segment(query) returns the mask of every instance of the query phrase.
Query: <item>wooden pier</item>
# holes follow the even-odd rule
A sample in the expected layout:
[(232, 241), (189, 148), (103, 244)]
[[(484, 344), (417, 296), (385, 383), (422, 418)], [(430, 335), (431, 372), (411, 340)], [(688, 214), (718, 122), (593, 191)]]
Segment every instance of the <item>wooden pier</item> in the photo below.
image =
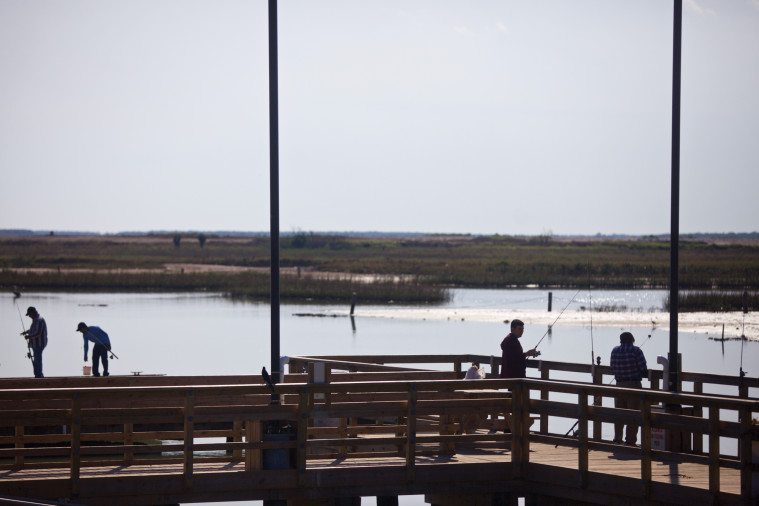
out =
[[(461, 381), (461, 363), (490, 361), (489, 356), (438, 356), (330, 357), (291, 357), (291, 372), (277, 388), (280, 404), (271, 404), (272, 395), (259, 377), (143, 377), (0, 379), (0, 496), (84, 504), (133, 505), (235, 500), (285, 501), (289, 504), (355, 504), (359, 497), (376, 496), (379, 504), (397, 504), (398, 495), (423, 494), (430, 504), (514, 504), (518, 497), (525, 497), (528, 504), (757, 504), (756, 467), (751, 454), (759, 434), (752, 420), (759, 413), (758, 380), (683, 373), (682, 380), (696, 392), (675, 394), (658, 390), (657, 371), (652, 371), (652, 389), (634, 390), (603, 385), (606, 368), (554, 362), (530, 362), (531, 366), (541, 365), (541, 379)], [(639, 447), (620, 446), (602, 438), (603, 424), (631, 420), (642, 427)], [(579, 422), (577, 435), (569, 438), (548, 429), (558, 417)], [(656, 449), (653, 434), (663, 428), (686, 450)], [(640, 410), (613, 409), (613, 397), (633, 397), (640, 402)], [(587, 374), (590, 382), (551, 379), (551, 370)], [(735, 395), (712, 395), (716, 386), (735, 388)], [(731, 439), (738, 454), (726, 454), (720, 450)], [(449, 364), (446, 371), (430, 371), (429, 364)], [(688, 406), (678, 413), (657, 406)]]

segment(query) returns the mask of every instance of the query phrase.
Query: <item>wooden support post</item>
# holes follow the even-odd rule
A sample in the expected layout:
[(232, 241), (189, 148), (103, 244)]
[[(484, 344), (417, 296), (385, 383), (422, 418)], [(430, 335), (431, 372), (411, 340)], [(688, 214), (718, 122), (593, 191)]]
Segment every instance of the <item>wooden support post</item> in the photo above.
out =
[(720, 454), (719, 427), (719, 409), (712, 404), (709, 408), (709, 490), (715, 503), (719, 502), (720, 484), (720, 467), (719, 458)]
[(524, 421), (524, 389), (521, 381), (516, 381), (511, 388), (511, 416), (512, 444), (511, 452), (512, 462), (512, 479), (521, 479), (526, 466), (523, 465), (528, 457), (529, 448), (524, 448), (527, 438), (525, 434)]
[(553, 296), (552, 292), (548, 292), (548, 305), (547, 310), (548, 312), (552, 312), (552, 300)]
[(245, 470), (248, 472), (258, 471), (262, 469), (262, 450), (259, 448), (252, 448), (250, 444), (262, 442), (262, 422), (259, 420), (247, 420), (245, 423), (245, 437), (247, 445), (245, 452)]
[(70, 480), (70, 493), (71, 497), (77, 497), (80, 490), (80, 477), (81, 457), (80, 453), (81, 437), (81, 401), (78, 394), (74, 393), (72, 398), (71, 421)]
[[(540, 413), (540, 422), (539, 430), (540, 434), (548, 434), (548, 415), (545, 413)], [(541, 362), (541, 380), (550, 380), (550, 370), (549, 366)], [(549, 392), (547, 388), (542, 388), (540, 392), (540, 399), (545, 401), (549, 400)]]
[[(593, 421), (593, 441), (602, 441), (602, 422), (595, 419)], [(600, 367), (592, 366), (592, 381), (594, 385), (602, 385), (603, 381), (603, 376)], [(600, 395), (593, 395), (593, 406), (602, 406), (603, 397)]]
[[(348, 423), (348, 419), (345, 417), (340, 417), (338, 424), (338, 436), (340, 439), (347, 440), (348, 438), (348, 433), (347, 429)], [(348, 448), (347, 444), (344, 444), (339, 447), (338, 452), (339, 457), (343, 458), (347, 457), (348, 452)]]
[(406, 463), (407, 477), (408, 481), (413, 481), (415, 473), (416, 439), (416, 429), (417, 421), (416, 417), (417, 393), (416, 385), (412, 383), (409, 387), (407, 406), (407, 421), (406, 436), (407, 440), (406, 451)]
[(498, 378), (500, 373), (499, 368), (496, 357), (491, 355), (490, 362), (491, 375), (496, 378)]
[[(439, 422), (439, 433), (441, 436), (454, 434), (456, 432), (453, 428), (453, 420), (451, 415), (440, 415)], [(440, 455), (451, 455), (455, 454), (455, 443), (448, 441), (440, 443)], [(462, 432), (463, 434), (464, 416), (466, 415), (462, 415)]]
[(743, 408), (739, 412), (740, 433), (738, 454), (740, 462), (740, 472), (741, 478), (740, 482), (741, 498), (745, 504), (750, 504), (754, 494), (752, 490), (752, 414), (750, 409)]
[[(703, 438), (704, 434), (699, 432), (694, 432), (693, 435), (693, 449), (692, 447), (694, 453), (703, 453)], [(703, 394), (703, 383), (697, 380), (694, 384), (694, 394), (700, 395)], [(693, 416), (703, 418), (703, 406), (694, 406)]]
[(463, 377), (462, 374), (462, 363), (461, 361), (457, 361), (455, 362), (454, 363), (454, 370), (457, 374), (458, 377)]
[[(233, 424), (232, 442), (238, 443), (243, 441), (243, 424), (242, 420), (234, 419)], [(233, 460), (241, 460), (243, 457), (243, 453), (241, 448), (234, 448), (231, 453)], [(228, 456), (231, 452), (227, 452)]]
[(641, 479), (643, 487), (643, 495), (646, 500), (650, 498), (652, 478), (652, 459), (651, 455), (652, 445), (651, 414), (651, 406), (649, 401), (643, 400), (640, 407), (642, 412), (641, 443), (642, 456), (641, 461)]
[(194, 441), (194, 389), (188, 389), (185, 396), (184, 419), (184, 468), (183, 470), (185, 487), (190, 488), (192, 485), (193, 463)]
[[(125, 422), (123, 428), (123, 445), (127, 446), (131, 446), (134, 444), (133, 429), (133, 422)], [(131, 449), (125, 449), (124, 454), (124, 465), (132, 465), (134, 460), (134, 451)]]
[[(15, 425), (15, 437), (14, 441), (15, 445), (15, 448), (20, 449), (24, 448), (24, 441), (25, 427), (22, 425)], [(23, 468), (24, 464), (24, 456), (21, 454), (16, 454), (14, 462), (14, 466), (17, 470)]]
[(301, 390), (299, 394), (298, 419), (297, 430), (297, 451), (296, 455), (297, 461), (296, 466), (298, 473), (299, 483), (305, 478), (307, 450), (306, 446), (309, 416), (309, 407), (312, 406), (310, 394), (309, 390)]
[(587, 488), (588, 482), (588, 394), (584, 391), (578, 392), (578, 406), (579, 410), (578, 417), (578, 439), (579, 443), (578, 454), (578, 468), (580, 480), (580, 487), (583, 489)]

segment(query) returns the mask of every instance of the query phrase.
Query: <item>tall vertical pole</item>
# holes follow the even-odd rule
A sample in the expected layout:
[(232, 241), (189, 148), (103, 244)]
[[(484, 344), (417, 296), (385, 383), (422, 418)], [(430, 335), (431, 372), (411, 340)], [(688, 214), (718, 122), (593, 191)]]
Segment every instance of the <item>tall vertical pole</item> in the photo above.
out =
[(678, 350), (679, 276), (679, 193), (680, 159), (680, 126), (681, 70), (682, 12), (682, 0), (674, 0), (673, 47), (672, 104), (672, 133), (671, 156), (671, 229), (670, 242), (671, 246), (670, 265), (670, 320), (669, 373), (670, 391), (676, 392), (678, 388), (678, 373), (679, 369)]
[(270, 165), (270, 214), (271, 290), (271, 378), (274, 383), (278, 383), (281, 378), (280, 363), (280, 270), (279, 221), (279, 153), (278, 130), (278, 66), (277, 23), (277, 0), (268, 0), (269, 67)]

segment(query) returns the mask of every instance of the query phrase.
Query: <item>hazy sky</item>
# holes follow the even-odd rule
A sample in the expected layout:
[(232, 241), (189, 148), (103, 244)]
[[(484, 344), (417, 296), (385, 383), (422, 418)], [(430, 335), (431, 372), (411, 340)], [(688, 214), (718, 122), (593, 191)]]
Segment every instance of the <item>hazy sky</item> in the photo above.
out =
[[(672, 26), (671, 0), (279, 0), (280, 82), (281, 230), (361, 230), (523, 234), (544, 233), (660, 233), (669, 231)], [(114, 231), (164, 229), (265, 230), (269, 229), (267, 25), (265, 0), (0, 0), (0, 228)], [(683, 36), (681, 232), (759, 231), (759, 0), (685, 0)]]

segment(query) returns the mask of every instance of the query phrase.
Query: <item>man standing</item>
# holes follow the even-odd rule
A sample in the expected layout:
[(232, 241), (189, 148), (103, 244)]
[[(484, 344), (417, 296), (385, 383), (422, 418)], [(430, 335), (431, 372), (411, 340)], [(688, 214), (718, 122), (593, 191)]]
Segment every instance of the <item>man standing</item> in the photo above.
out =
[(500, 376), (502, 378), (522, 378), (526, 377), (526, 357), (538, 357), (541, 353), (534, 349), (524, 352), (519, 340), (522, 336), (524, 331), (524, 323), (520, 320), (516, 319), (511, 321), (510, 327), (511, 331), (503, 340), (501, 344), (502, 354), (502, 366)]
[[(647, 376), (648, 371), (644, 354), (639, 347), (634, 346), (634, 336), (629, 332), (623, 332), (620, 336), (620, 345), (611, 350), (610, 365), (618, 387), (642, 389), (641, 379)], [(629, 397), (616, 397), (615, 402), (615, 408), (638, 410), (640, 405), (636, 398)], [(626, 426), (624, 443), (631, 446), (635, 445), (637, 441), (638, 426), (633, 423)], [(624, 423), (615, 423), (615, 429), (614, 442), (619, 444), (623, 442), (622, 435)]]
[(100, 377), (99, 366), (99, 360), (103, 364), (103, 376), (109, 376), (108, 367), (108, 352), (111, 348), (110, 340), (106, 332), (96, 326), (87, 326), (84, 322), (80, 322), (77, 327), (77, 331), (83, 333), (84, 347), (84, 361), (86, 362), (88, 358), (88, 344), (90, 341), (94, 344), (92, 352), (92, 366), (93, 376)]
[(29, 329), (21, 334), (28, 340), (33, 354), (32, 361), (34, 374), (35, 378), (44, 378), (42, 357), (43, 351), (48, 342), (46, 322), (39, 314), (35, 307), (29, 306), (25, 315), (32, 319), (32, 323)]

